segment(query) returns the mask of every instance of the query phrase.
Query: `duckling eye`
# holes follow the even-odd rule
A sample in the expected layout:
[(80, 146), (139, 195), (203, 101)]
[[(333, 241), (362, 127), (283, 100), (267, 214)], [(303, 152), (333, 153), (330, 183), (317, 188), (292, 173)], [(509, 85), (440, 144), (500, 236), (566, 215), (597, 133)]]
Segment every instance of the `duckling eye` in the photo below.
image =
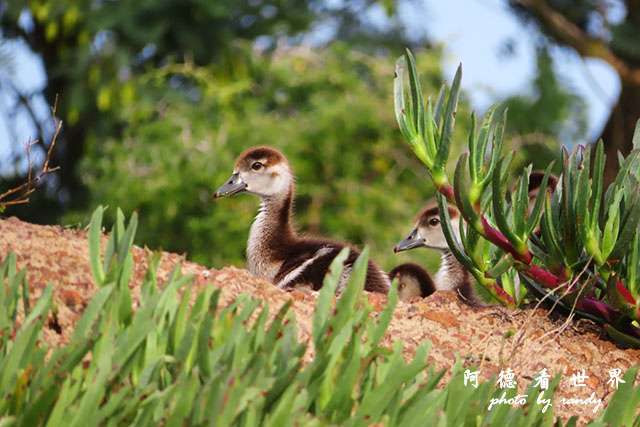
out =
[(254, 162), (251, 167), (252, 169), (256, 171), (261, 169), (263, 165), (259, 162)]
[(440, 220), (437, 218), (432, 218), (429, 220), (429, 224), (432, 226), (437, 226), (439, 224)]

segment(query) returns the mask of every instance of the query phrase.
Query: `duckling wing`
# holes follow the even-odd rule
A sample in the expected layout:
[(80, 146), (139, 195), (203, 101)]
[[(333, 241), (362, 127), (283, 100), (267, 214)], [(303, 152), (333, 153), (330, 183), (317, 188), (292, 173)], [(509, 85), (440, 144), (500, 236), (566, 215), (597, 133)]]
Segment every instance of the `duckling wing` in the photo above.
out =
[(335, 257), (339, 253), (343, 246), (330, 243), (325, 243), (310, 245), (314, 242), (305, 242), (305, 244), (297, 246), (290, 256), (285, 259), (275, 277), (274, 281), (279, 288), (290, 288), (308, 286), (315, 290), (320, 289), (327, 271), (331, 263)]
[[(353, 265), (361, 252), (354, 247), (337, 242), (321, 240), (305, 240), (297, 244), (283, 262), (274, 280), (277, 286), (281, 288), (310, 287), (314, 290), (318, 290), (322, 287), (324, 278), (333, 260), (344, 247), (350, 247), (349, 255), (344, 263), (344, 270), (336, 291), (340, 293), (345, 286)], [(368, 264), (364, 290), (371, 292), (388, 293), (390, 286), (390, 279), (371, 258)]]

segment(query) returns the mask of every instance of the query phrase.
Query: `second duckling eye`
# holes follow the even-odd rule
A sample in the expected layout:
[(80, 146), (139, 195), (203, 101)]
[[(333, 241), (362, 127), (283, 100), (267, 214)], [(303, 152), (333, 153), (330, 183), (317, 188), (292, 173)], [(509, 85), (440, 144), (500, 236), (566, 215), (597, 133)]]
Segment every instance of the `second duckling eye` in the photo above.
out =
[(263, 166), (261, 162), (254, 162), (251, 167), (252, 169), (256, 171), (261, 169), (262, 167)]
[(432, 218), (429, 220), (429, 224), (432, 226), (437, 226), (440, 222), (439, 218)]

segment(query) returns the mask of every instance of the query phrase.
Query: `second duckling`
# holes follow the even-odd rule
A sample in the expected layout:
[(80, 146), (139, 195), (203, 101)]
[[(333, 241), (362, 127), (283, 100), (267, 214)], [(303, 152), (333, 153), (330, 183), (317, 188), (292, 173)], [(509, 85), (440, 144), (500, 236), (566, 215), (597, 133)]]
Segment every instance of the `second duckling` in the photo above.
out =
[(406, 300), (417, 297), (423, 298), (428, 296), (435, 292), (436, 288), (433, 279), (426, 269), (419, 265), (414, 263), (405, 263), (397, 266), (388, 273), (391, 280), (398, 278), (398, 296), (400, 300)]
[[(433, 249), (440, 251), (442, 255), (442, 262), (435, 278), (435, 290), (453, 290), (464, 300), (471, 302), (479, 302), (474, 292), (473, 279), (470, 274), (457, 260), (448, 247), (439, 217), (437, 205), (430, 205), (423, 209), (416, 218), (412, 232), (393, 249), (395, 253), (421, 247)], [(454, 207), (448, 206), (451, 224), (457, 239), (460, 241), (459, 230), (459, 223), (462, 219), (459, 211)]]

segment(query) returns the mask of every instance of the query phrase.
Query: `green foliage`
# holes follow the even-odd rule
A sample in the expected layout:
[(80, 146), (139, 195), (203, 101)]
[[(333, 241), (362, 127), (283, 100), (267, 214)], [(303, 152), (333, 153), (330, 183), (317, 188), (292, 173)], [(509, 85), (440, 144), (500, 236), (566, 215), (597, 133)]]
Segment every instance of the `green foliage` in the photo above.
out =
[[(454, 124), (461, 71), (459, 67), (445, 108), (444, 98), (440, 95), (433, 108), (429, 99), (426, 117), (413, 57), (407, 51), (412, 104), (406, 105), (403, 86), (405, 57), (399, 58), (395, 84), (396, 113), (402, 133), (429, 169), (440, 195), (438, 199), (440, 215), (449, 246), (456, 257), (497, 302), (509, 306), (516, 306), (522, 301), (524, 290), (514, 284), (511, 266), (518, 271), (523, 282), (540, 293), (540, 286), (562, 297), (561, 305), (584, 312), (594, 319), (608, 324), (607, 331), (613, 336), (635, 346), (639, 345), (640, 296), (637, 280), (639, 246), (637, 237), (640, 220), (640, 150), (636, 147), (628, 157), (620, 156), (620, 170), (615, 181), (604, 192), (603, 177), (605, 157), (602, 141), (597, 144), (593, 156), (590, 147), (577, 146), (571, 153), (563, 152), (560, 181), (553, 192), (546, 187), (552, 166), (547, 167), (535, 204), (529, 197), (529, 178), (531, 166), (524, 169), (513, 191), (509, 181), (509, 169), (514, 157), (512, 153), (501, 157), (506, 116), (500, 121), (496, 105), (488, 111), (479, 133), (473, 126), (469, 140), (469, 152), (463, 154), (457, 162), (453, 187), (447, 182), (444, 170), (449, 154), (449, 135)], [(446, 207), (447, 200), (456, 204), (468, 226), (461, 231), (462, 245), (456, 242)], [(431, 111), (446, 111), (441, 124), (439, 116)], [(540, 221), (541, 236), (532, 233)], [(636, 129), (636, 135), (640, 134), (640, 120)]]
[[(29, 308), (25, 270), (17, 272), (15, 256), (11, 253), (0, 268), (0, 283), (7, 281), (7, 292), (0, 292), (0, 392), (3, 397), (0, 413), (3, 425), (185, 424), (246, 425), (369, 425), (378, 421), (390, 425), (458, 425), (479, 422), (484, 425), (552, 425), (552, 409), (542, 414), (543, 405), (531, 403), (526, 409), (500, 404), (489, 410), (491, 399), (498, 399), (504, 391), (494, 389), (493, 381), (481, 383), (477, 389), (464, 385), (461, 364), (455, 364), (450, 382), (439, 389), (435, 388), (444, 373), (425, 372), (429, 343), (425, 342), (417, 349), (413, 362), (405, 365), (400, 341), (390, 350), (380, 345), (398, 299), (395, 284), (389, 295), (388, 303), (375, 320), (363, 291), (368, 255), (366, 248), (356, 263), (343, 294), (332, 304), (347, 253), (344, 249), (333, 262), (319, 295), (313, 322), (314, 359), (304, 367), (302, 361), (307, 346), (298, 343), (294, 317), (288, 311), (291, 303), (286, 303), (267, 326), (269, 308), (259, 300), (244, 294), (226, 307), (218, 305), (220, 291), (207, 286), (191, 303), (191, 276), (180, 277), (180, 267), (177, 263), (163, 290), (158, 290), (154, 272), (160, 258), (151, 256), (135, 316), (123, 319), (120, 301), (129, 284), (104, 281), (79, 320), (68, 345), (50, 350), (39, 339), (52, 304), (52, 287), (50, 283), (34, 307)], [(633, 422), (640, 393), (640, 386), (633, 388), (634, 368), (625, 375), (623, 384), (599, 418), (605, 422)], [(90, 261), (100, 283), (101, 255), (91, 231), (100, 229), (103, 207), (96, 208), (90, 228)], [(109, 239), (123, 248), (116, 258), (128, 259), (131, 254), (126, 233)], [(17, 305), (23, 299), (26, 319), (16, 326)], [(113, 232), (125, 230), (124, 216), (119, 214)], [(551, 398), (560, 377), (555, 378), (544, 397)], [(515, 388), (505, 392), (506, 400), (516, 394)], [(127, 230), (135, 230), (134, 216)], [(533, 384), (527, 394), (534, 396)], [(103, 258), (109, 257), (109, 244)]]
[[(27, 174), (23, 145), (29, 137), (38, 141), (32, 153), (44, 152), (50, 140), (51, 116), (43, 106), (57, 104), (57, 115), (64, 123), (52, 163), (61, 167), (56, 179), (47, 181), (47, 191), (35, 192), (30, 204), (12, 207), (12, 214), (32, 222), (47, 223), (60, 220), (63, 213), (73, 209), (90, 210), (93, 201), (87, 197), (87, 188), (78, 178), (78, 168), (88, 146), (110, 139), (121, 140), (123, 129), (128, 125), (128, 117), (121, 114), (122, 110), (134, 108), (147, 91), (139, 79), (147, 72), (168, 63), (213, 67), (216, 75), (230, 79), (241, 78), (236, 69), (244, 67), (244, 52), (239, 52), (238, 45), (254, 43), (258, 49), (273, 51), (279, 44), (300, 43), (315, 26), (335, 29), (335, 37), (372, 50), (385, 45), (401, 45), (406, 39), (396, 26), (369, 26), (369, 10), (383, 6), (390, 18), (396, 9), (396, 0), (367, 0), (356, 2), (333, 2), (298, 0), (166, 0), (123, 2), (117, 1), (39, 0), (20, 1), (3, 1), (0, 28), (3, 40), (15, 50), (42, 60), (43, 69), (35, 72), (44, 76), (44, 82), (24, 83), (15, 72), (15, 65), (0, 46), (0, 71), (3, 75), (3, 91), (8, 100), (4, 119), (11, 130), (14, 115), (31, 125), (24, 135), (8, 142), (15, 147), (2, 162), (4, 176), (10, 179), (7, 184), (0, 179), (0, 193), (21, 183)], [(163, 89), (166, 95), (184, 82), (175, 79)]]
[[(243, 266), (248, 230), (259, 205), (254, 197), (240, 197), (220, 203), (213, 202), (212, 193), (228, 176), (238, 155), (251, 146), (271, 145), (283, 151), (290, 161), (297, 178), (295, 212), (301, 231), (326, 235), (371, 247), (373, 257), (388, 269), (415, 256), (432, 258), (432, 268), (437, 268), (437, 254), (427, 252), (398, 256), (391, 252), (398, 235), (405, 232), (416, 212), (433, 195), (433, 187), (424, 178), (420, 163), (397, 145), (394, 120), (387, 107), (392, 101), (388, 89), (389, 64), (386, 56), (373, 56), (352, 50), (346, 45), (335, 44), (318, 52), (300, 49), (277, 53), (272, 57), (258, 55), (247, 50), (229, 78), (212, 67), (186, 68), (176, 64), (148, 73), (138, 83), (148, 92), (121, 113), (130, 123), (122, 140), (113, 138), (90, 146), (82, 166), (82, 180), (88, 185), (92, 202), (120, 206), (126, 211), (138, 210), (142, 222), (138, 231), (139, 241), (179, 253), (187, 252), (190, 259), (219, 268), (230, 263)], [(429, 89), (441, 85), (438, 53), (420, 55), (425, 72), (420, 75)], [(87, 221), (90, 213), (78, 212), (65, 218), (66, 222)], [(175, 79), (189, 85), (189, 91), (166, 89)], [(105, 222), (113, 224), (115, 212), (106, 211)], [(468, 120), (463, 120), (457, 132), (466, 132)], [(468, 111), (467, 103), (461, 102), (461, 111)], [(459, 145), (453, 145), (452, 152), (457, 153)]]
[[(47, 0), (27, 2), (7, 2), (1, 22), (5, 38), (24, 37), (35, 52), (42, 53), (45, 66), (52, 74), (50, 84), (63, 101), (58, 112), (68, 125), (76, 126), (81, 118), (91, 118), (93, 124), (95, 118), (92, 113), (96, 108), (104, 114), (116, 111), (134, 101), (137, 95), (137, 90), (128, 76), (143, 69), (143, 65), (158, 64), (170, 57), (181, 61), (187, 56), (198, 64), (210, 64), (228, 56), (230, 47), (236, 40), (252, 40), (259, 36), (281, 32), (287, 34), (294, 34), (307, 28), (316, 17), (309, 2), (298, 0), (270, 0), (259, 2), (224, 0), (209, 3), (192, 0), (162, 0), (150, 2), (86, 2)], [(27, 12), (33, 17), (33, 29), (25, 31), (20, 24), (20, 15)], [(103, 130), (107, 130), (111, 125), (102, 120)], [(109, 129), (110, 134), (116, 129)]]

